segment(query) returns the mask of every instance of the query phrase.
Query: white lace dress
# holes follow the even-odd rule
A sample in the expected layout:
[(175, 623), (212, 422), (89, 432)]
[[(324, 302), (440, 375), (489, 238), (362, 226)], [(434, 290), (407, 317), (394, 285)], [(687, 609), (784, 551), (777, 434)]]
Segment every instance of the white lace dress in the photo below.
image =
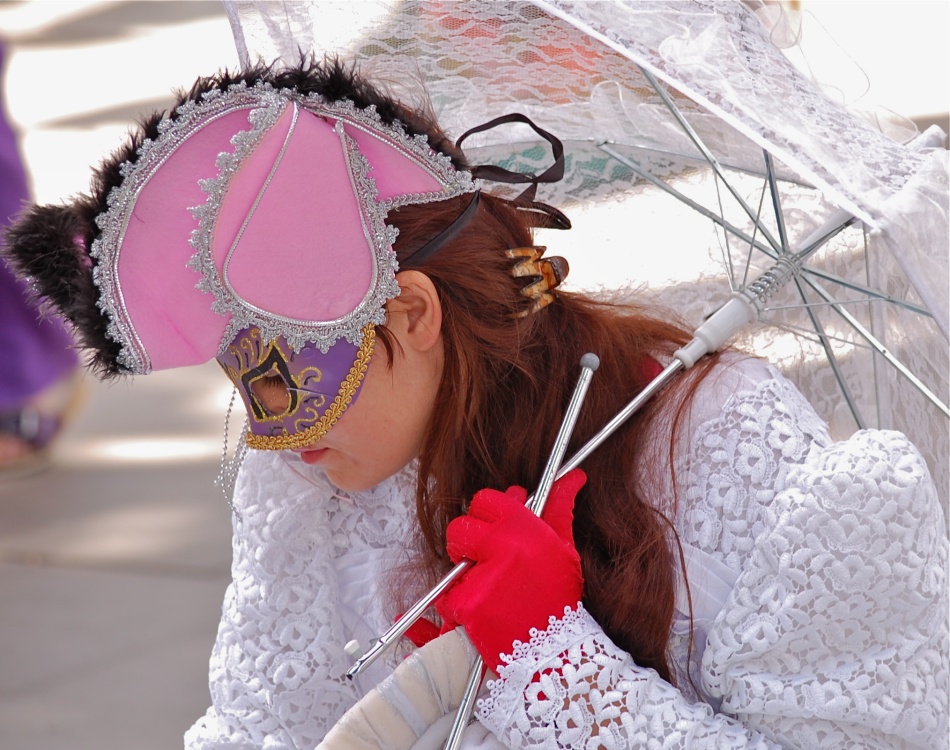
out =
[[(946, 748), (948, 733), (947, 539), (934, 488), (918, 451), (898, 432), (864, 431), (837, 445), (794, 387), (766, 364), (744, 358), (730, 363), (705, 382), (675, 443), (680, 510), (677, 526), (685, 552), (692, 605), (693, 651), (688, 650), (690, 607), (681, 585), (670, 650), (678, 688), (638, 665), (611, 642), (582, 607), (552, 621), (548, 630), (519, 645), (479, 703), (480, 726), (469, 727), (468, 747), (551, 748)], [(391, 617), (379, 581), (404, 559), (411, 539), (412, 467), (369, 492), (346, 496), (334, 490), (321, 475), (286, 455), (250, 452), (235, 494), (233, 582), (228, 590), (210, 668), (212, 707), (185, 736), (189, 750), (312, 749), (342, 713), (398, 663), (398, 654), (348, 684), (343, 645), (354, 636), (364, 643), (386, 627)], [(654, 439), (659, 461), (671, 436), (669, 424), (659, 424)]]

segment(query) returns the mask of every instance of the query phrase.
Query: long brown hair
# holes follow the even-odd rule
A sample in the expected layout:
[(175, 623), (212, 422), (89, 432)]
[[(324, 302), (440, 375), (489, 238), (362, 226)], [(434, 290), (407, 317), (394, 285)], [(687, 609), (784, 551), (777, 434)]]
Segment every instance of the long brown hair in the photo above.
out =
[[(516, 484), (532, 489), (538, 482), (578, 374), (580, 357), (590, 350), (601, 360), (568, 450), (570, 456), (647, 384), (650, 358), (666, 356), (689, 339), (683, 329), (630, 304), (615, 304), (561, 291), (555, 303), (535, 313), (518, 317), (531, 303), (522, 294), (503, 250), (531, 244), (531, 234), (519, 212), (506, 202), (484, 194), (477, 215), (456, 239), (417, 267), (433, 280), (442, 302), (445, 363), (440, 388), (421, 451), (417, 495), (417, 511), (423, 539), (420, 566), (430, 581), (451, 566), (444, 549), (447, 523), (464, 512), (471, 495), (485, 487), (503, 488)], [(680, 564), (670, 521), (673, 508), (659, 507), (638, 467), (645, 428), (665, 401), (682, 402), (688, 395), (683, 388), (673, 388), (636, 415), (584, 462), (589, 481), (576, 502), (574, 529), (585, 580), (584, 604), (613, 640), (640, 663), (672, 679), (665, 655), (673, 613), (675, 568)], [(401, 260), (459, 215), (467, 198), (456, 200), (398, 209), (388, 219), (401, 230), (395, 250)], [(380, 336), (391, 347), (383, 328)]]

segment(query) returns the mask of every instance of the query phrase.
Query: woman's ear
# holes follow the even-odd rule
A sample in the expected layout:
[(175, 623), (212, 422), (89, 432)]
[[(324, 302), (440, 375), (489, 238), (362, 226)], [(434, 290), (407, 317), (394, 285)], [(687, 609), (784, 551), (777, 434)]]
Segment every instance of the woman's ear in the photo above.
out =
[(422, 272), (415, 270), (408, 270), (397, 273), (396, 278), (401, 290), (400, 295), (388, 303), (389, 320), (386, 325), (394, 331), (404, 346), (409, 346), (417, 351), (428, 351), (437, 344), (441, 336), (442, 311), (438, 293), (431, 279)]

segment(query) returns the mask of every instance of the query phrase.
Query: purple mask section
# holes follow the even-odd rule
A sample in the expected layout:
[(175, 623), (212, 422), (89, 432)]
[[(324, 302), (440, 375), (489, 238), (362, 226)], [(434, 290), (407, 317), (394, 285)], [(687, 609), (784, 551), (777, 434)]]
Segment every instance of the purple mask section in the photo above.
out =
[(334, 343), (325, 354), (314, 344), (306, 344), (296, 353), (283, 337), (264, 342), (258, 327), (243, 329), (217, 360), (240, 393), (248, 415), (250, 429), (247, 439), (249, 447), (263, 449), (292, 449), (307, 446), (321, 439), (357, 397), (374, 342), (374, 336), (371, 328), (364, 333), (363, 344), (358, 346), (341, 339)]

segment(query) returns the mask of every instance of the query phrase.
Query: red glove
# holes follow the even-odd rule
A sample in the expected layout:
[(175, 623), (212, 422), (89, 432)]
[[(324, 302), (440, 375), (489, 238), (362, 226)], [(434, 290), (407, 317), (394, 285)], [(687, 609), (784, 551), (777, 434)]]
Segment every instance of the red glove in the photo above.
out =
[(553, 485), (542, 518), (537, 517), (524, 505), (528, 494), (521, 487), (512, 487), (505, 493), (484, 489), (474, 496), (467, 515), (454, 519), (447, 528), (447, 551), (454, 563), (466, 557), (475, 563), (435, 605), (445, 622), (463, 625), (468, 636), (487, 664), (497, 671), (501, 663), (500, 654), (511, 653), (514, 640), (529, 641), (531, 628), (542, 630), (548, 628), (550, 616), (562, 617), (566, 607), (576, 607), (582, 596), (583, 586), (580, 559), (573, 542), (572, 526), (575, 497), (586, 481), (586, 474), (575, 469)]

